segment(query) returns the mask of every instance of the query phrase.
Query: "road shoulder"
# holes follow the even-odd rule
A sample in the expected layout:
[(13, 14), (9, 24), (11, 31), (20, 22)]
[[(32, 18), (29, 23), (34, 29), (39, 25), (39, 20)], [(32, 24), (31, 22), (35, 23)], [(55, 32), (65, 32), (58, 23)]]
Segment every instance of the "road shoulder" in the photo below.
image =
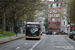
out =
[(7, 37), (0, 38), (0, 44), (2, 44), (12, 41), (25, 37), (25, 35), (23, 34), (19, 34), (19, 36), (18, 37), (14, 36), (10, 37), (11, 38)]

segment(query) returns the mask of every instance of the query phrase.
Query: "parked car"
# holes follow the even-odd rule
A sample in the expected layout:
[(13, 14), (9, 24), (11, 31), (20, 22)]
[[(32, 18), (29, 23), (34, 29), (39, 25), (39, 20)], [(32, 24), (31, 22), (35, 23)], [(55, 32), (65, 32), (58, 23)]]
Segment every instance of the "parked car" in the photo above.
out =
[(54, 36), (57, 32), (53, 32)]
[(41, 32), (44, 34), (47, 32), (43, 31)]
[(52, 35), (52, 30), (48, 30), (46, 34)]
[(48, 34), (48, 31), (45, 33)]
[(74, 35), (75, 37), (75, 32), (73, 31), (69, 33), (69, 38), (73, 39)]
[(60, 32), (61, 35), (66, 35), (68, 34), (64, 32)]

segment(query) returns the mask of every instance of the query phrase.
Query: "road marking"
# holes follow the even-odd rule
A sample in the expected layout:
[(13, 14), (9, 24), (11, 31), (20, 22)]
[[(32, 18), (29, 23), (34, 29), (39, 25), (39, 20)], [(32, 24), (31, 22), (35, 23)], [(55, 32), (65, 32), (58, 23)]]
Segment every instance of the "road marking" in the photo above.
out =
[(63, 38), (61, 37), (64, 41), (66, 41), (71, 47), (72, 45)]
[[(6, 45), (0, 48), (1, 49), (8, 46), (13, 45), (13, 44), (21, 42), (21, 41), (17, 41), (19, 42), (15, 42), (11, 44)], [(22, 41), (22, 42), (23, 42), (24, 41)]]
[(14, 42), (10, 44), (9, 45), (9, 41), (5, 46), (3, 45), (0, 49), (2, 49), (8, 46), (13, 45), (16, 43), (23, 42), (24, 44), (23, 40), (17, 40), (17, 42), (12, 41)]
[(54, 48), (61, 49), (75, 49), (73, 46), (54, 46)]
[(45, 34), (44, 37), (36, 43), (35, 43), (31, 49), (28, 50), (33, 50), (41, 41), (45, 38)]
[(41, 38), (43, 37), (42, 35)]
[(68, 49), (66, 50), (71, 49), (75, 49), (74, 46), (73, 46), (67, 41), (62, 37), (61, 38), (62, 40), (66, 42), (68, 42), (66, 43), (70, 46), (54, 46), (54, 48), (61, 49)]
[(24, 43), (27, 44), (29, 43)]
[(19, 47), (15, 48), (17, 49), (21, 48)]
[(74, 43), (75, 43), (75, 41), (74, 41), (68, 37), (66, 37), (68, 40)]
[(66, 49), (75, 49), (74, 46), (68, 46), (66, 47), (64, 48)]

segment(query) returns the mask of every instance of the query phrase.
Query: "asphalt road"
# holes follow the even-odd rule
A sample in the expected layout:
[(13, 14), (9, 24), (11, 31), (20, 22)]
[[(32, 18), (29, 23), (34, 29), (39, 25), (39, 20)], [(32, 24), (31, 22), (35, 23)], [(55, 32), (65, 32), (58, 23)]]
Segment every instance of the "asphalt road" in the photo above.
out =
[(0, 45), (0, 50), (75, 50), (75, 42), (71, 40), (65, 35), (46, 35), (44, 34), (41, 39), (42, 40), (25, 40), (25, 38), (21, 38), (21, 39), (10, 42), (9, 42), (5, 44)]

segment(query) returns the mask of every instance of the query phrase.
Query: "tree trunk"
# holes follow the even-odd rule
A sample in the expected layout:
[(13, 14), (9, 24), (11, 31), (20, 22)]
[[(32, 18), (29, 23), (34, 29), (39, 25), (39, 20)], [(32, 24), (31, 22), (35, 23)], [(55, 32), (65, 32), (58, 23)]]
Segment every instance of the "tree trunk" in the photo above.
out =
[(5, 8), (3, 8), (3, 12), (2, 21), (2, 33), (5, 34), (6, 27), (6, 23), (5, 20), (6, 22), (5, 12)]
[(13, 14), (11, 21), (12, 19), (11, 24), (11, 31), (14, 32), (14, 16)]

